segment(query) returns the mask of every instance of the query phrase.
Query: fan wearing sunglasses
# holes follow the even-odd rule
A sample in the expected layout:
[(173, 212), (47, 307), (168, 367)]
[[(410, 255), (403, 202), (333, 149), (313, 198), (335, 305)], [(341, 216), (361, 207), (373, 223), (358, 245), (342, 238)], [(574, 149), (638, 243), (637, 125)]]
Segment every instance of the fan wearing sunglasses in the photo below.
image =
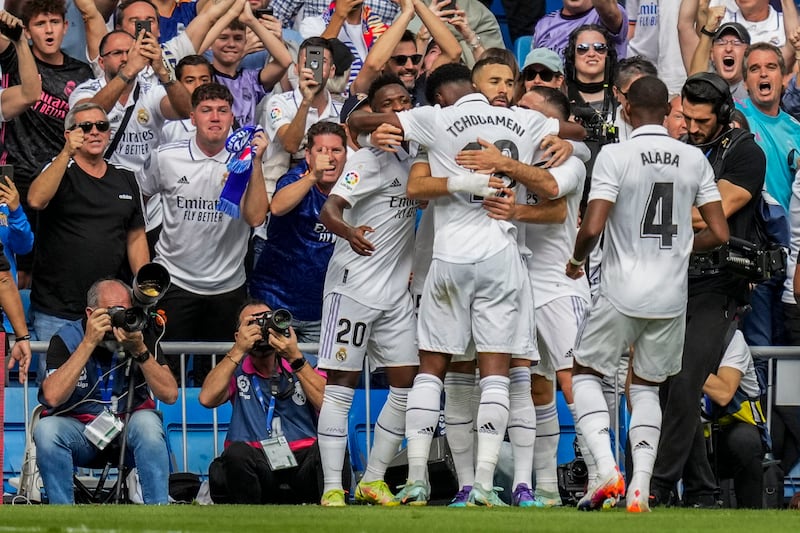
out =
[(525, 92), (536, 86), (543, 86), (557, 89), (561, 89), (564, 79), (564, 70), (563, 63), (558, 55), (554, 52), (546, 48), (537, 48), (530, 51), (525, 59), (521, 76)]
[(34, 180), (28, 193), (28, 200), (31, 207), (39, 212), (39, 227), (36, 233), (34, 267), (36, 278), (32, 285), (31, 299), (37, 333), (46, 339), (63, 324), (84, 317), (87, 291), (97, 279), (117, 276), (127, 270), (135, 274), (150, 258), (145, 235), (140, 190), (132, 172), (108, 163), (103, 157), (111, 138), (110, 124), (106, 112), (98, 104), (84, 102), (75, 105), (65, 116), (64, 147)]

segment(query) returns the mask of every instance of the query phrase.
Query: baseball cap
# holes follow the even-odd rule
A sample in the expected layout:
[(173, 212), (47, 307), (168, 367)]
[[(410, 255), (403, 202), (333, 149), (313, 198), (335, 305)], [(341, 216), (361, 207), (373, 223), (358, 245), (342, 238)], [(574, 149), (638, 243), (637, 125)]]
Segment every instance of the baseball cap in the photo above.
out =
[(714, 39), (717, 39), (726, 34), (734, 34), (743, 42), (749, 45), (751, 42), (751, 38), (749, 32), (742, 24), (735, 22), (728, 22), (721, 25), (714, 34)]
[(563, 74), (564, 70), (563, 64), (558, 54), (551, 50), (546, 48), (537, 48), (530, 51), (527, 55), (524, 62), (523, 70), (529, 66), (536, 64), (541, 65), (556, 73)]
[(350, 67), (355, 59), (351, 51), (343, 42), (336, 38), (328, 39), (332, 49), (332, 57), (337, 76), (343, 75)]
[(359, 93), (359, 94), (352, 95), (347, 98), (342, 105), (340, 113), (340, 123), (345, 124), (351, 113), (362, 107), (367, 101), (367, 95)]

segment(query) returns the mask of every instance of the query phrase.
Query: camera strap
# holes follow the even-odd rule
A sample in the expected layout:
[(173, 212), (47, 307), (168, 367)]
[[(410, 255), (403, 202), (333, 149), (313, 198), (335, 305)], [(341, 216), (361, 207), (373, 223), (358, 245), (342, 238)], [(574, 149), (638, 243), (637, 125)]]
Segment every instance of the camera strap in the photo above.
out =
[(129, 122), (139, 97), (141, 86), (137, 79), (137, 84), (134, 90), (131, 103), (127, 108), (120, 124), (104, 155), (104, 159), (110, 159), (124, 135), (124, 132)]
[(117, 365), (118, 359), (118, 353), (114, 352), (111, 360), (111, 364), (105, 380), (103, 380), (103, 370), (99, 361), (95, 361), (97, 378), (97, 385), (100, 392), (102, 402), (106, 404), (110, 404), (112, 397)]
[(274, 394), (270, 396), (269, 404), (267, 407), (258, 377), (252, 374), (251, 380), (256, 397), (266, 414), (266, 426), (269, 438), (272, 438), (272, 428), (275, 406), (275, 399)]

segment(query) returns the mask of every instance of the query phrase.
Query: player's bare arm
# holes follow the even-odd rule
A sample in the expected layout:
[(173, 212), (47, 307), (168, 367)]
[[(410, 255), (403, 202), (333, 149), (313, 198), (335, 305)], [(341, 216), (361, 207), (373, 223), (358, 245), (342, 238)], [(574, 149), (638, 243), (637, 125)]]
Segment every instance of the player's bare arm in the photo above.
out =
[(347, 201), (342, 197), (331, 193), (320, 211), (320, 221), (332, 232), (338, 236), (348, 241), (353, 251), (362, 256), (370, 256), (375, 249), (374, 245), (366, 238), (366, 234), (374, 231), (374, 229), (368, 226), (364, 226), (354, 227), (346, 222), (343, 217), (343, 210), (351, 207)]
[(436, 177), (430, 176), (430, 166), (426, 163), (415, 163), (412, 167), (409, 177), (407, 192), (408, 198), (414, 200), (427, 200), (448, 195), (457, 192), (465, 192), (486, 197), (495, 196), (499, 190), (504, 188), (505, 184), (502, 179), (486, 173), (476, 173), (465, 170), (463, 174), (447, 177)]
[[(748, 190), (733, 183), (723, 178), (716, 183), (719, 190), (722, 201), (722, 208), (725, 215), (728, 218), (737, 212), (743, 207), (752, 199), (752, 195)], [(692, 213), (692, 227), (696, 231), (706, 228), (705, 224), (699, 210), (695, 207)]]
[(717, 201), (707, 203), (699, 207), (699, 211), (707, 227), (694, 235), (693, 251), (696, 252), (708, 250), (727, 243), (729, 239), (729, 229), (722, 205), (722, 202)]
[(520, 205), (516, 206), (515, 220), (522, 222), (536, 224), (561, 224), (565, 222), (567, 217), (567, 198), (565, 196), (560, 198), (549, 200), (542, 200), (535, 205)]
[(578, 233), (572, 256), (566, 266), (566, 273), (570, 278), (575, 279), (580, 278), (584, 273), (582, 267), (591, 251), (594, 249), (603, 231), (610, 212), (614, 205), (614, 203), (607, 200), (596, 199), (589, 202)]
[(468, 169), (478, 171), (492, 168), (495, 172), (507, 175), (523, 184), (528, 189), (543, 197), (550, 198), (558, 195), (558, 185), (550, 172), (545, 169), (520, 162), (503, 154), (496, 145), (478, 137), (478, 142), (483, 148), (479, 150), (462, 150), (456, 157), (456, 163)]

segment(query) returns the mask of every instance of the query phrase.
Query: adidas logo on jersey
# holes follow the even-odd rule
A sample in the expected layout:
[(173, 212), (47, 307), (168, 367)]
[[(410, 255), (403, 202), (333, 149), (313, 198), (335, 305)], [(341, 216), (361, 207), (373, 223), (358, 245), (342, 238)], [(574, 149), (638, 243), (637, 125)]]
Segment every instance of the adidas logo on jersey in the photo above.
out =
[(599, 435), (604, 435), (602, 434), (608, 435), (610, 432), (608, 427), (605, 427), (598, 432)]
[(418, 435), (422, 435), (433, 436), (434, 432), (434, 427), (432, 426), (428, 426), (430, 427), (423, 428), (417, 431)]
[(402, 185), (399, 179), (400, 178), (395, 178), (390, 185), (390, 187), (394, 188), (395, 187), (401, 187)]
[(569, 351), (565, 354), (565, 358), (573, 358), (573, 349), (569, 349)]
[(635, 451), (641, 449), (646, 449), (653, 450), (653, 448), (648, 442), (643, 440), (634, 446), (633, 450)]
[(490, 422), (483, 425), (478, 429), (479, 433), (485, 433), (495, 435), (498, 433), (494, 425)]
[(189, 182), (186, 176), (182, 176), (178, 181), (177, 183), (180, 184), (189, 184)]

